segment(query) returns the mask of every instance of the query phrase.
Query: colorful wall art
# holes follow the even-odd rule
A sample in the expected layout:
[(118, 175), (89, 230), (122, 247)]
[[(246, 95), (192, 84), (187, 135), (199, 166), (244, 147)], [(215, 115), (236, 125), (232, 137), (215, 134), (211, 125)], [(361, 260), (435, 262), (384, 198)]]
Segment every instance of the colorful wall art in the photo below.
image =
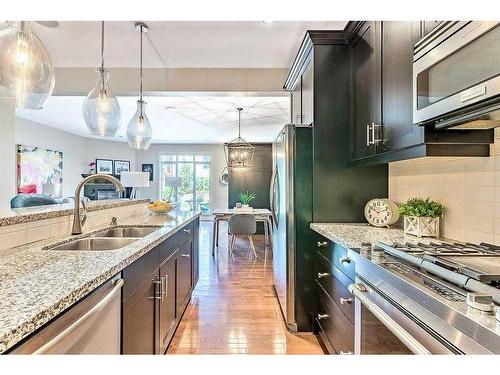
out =
[[(61, 186), (62, 182), (63, 153), (59, 151), (50, 150), (38, 147), (22, 145), (17, 145), (17, 193), (30, 194), (42, 194), (44, 186), (57, 185)], [(54, 197), (61, 197), (60, 188), (58, 193)]]

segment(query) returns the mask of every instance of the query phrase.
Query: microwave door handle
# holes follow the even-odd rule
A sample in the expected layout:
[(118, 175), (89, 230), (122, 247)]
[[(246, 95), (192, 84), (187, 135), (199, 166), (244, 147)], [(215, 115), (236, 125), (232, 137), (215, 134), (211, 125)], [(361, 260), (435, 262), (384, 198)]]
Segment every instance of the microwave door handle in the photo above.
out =
[(363, 283), (357, 283), (355, 284), (350, 284), (348, 288), (351, 293), (376, 317), (399, 339), (415, 354), (432, 354), (424, 346), (413, 337), (397, 323), (378, 306), (365, 296), (366, 288)]

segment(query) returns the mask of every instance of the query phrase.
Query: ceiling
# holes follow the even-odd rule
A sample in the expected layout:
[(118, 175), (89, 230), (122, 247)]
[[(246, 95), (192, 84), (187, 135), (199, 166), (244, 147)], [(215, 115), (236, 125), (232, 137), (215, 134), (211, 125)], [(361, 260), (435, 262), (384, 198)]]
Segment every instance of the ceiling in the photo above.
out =
[[(290, 67), (306, 30), (343, 29), (347, 22), (342, 21), (320, 22), (277, 21), (273, 22), (254, 21), (228, 22), (210, 21), (199, 22), (183, 21), (161, 22), (147, 22), (150, 28), (144, 40), (144, 66), (154, 68), (166, 67), (171, 68), (286, 68)], [(56, 67), (95, 67), (100, 64), (101, 22), (73, 21), (60, 21), (56, 28), (44, 27), (35, 23), (35, 30), (50, 52)], [(139, 34), (132, 21), (111, 21), (105, 23), (105, 59), (107, 67), (135, 67), (139, 65)]]
[[(240, 106), (244, 108), (242, 112), (242, 137), (251, 142), (272, 142), (280, 130), (289, 120), (289, 110), (290, 100), (289, 96), (251, 96), (190, 94), (189, 95), (153, 96), (143, 98), (147, 103), (146, 112), (153, 129), (153, 143), (224, 143), (237, 137), (238, 128), (237, 124), (238, 114), (236, 108)], [(83, 118), (82, 109), (84, 97), (80, 96), (53, 96), (48, 99), (42, 110), (34, 110), (16, 109), (16, 116), (51, 127), (81, 136), (90, 137)], [(126, 128), (136, 109), (136, 97), (118, 97), (122, 116), (120, 129), (117, 137), (108, 139), (125, 141)]]

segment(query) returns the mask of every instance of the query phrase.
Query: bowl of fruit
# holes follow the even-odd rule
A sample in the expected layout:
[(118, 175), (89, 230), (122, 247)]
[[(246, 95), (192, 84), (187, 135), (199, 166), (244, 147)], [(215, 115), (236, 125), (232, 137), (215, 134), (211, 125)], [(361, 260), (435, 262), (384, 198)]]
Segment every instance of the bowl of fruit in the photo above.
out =
[(164, 214), (168, 213), (176, 208), (177, 204), (161, 200), (156, 200), (156, 201), (149, 203), (147, 207), (149, 211), (155, 214)]

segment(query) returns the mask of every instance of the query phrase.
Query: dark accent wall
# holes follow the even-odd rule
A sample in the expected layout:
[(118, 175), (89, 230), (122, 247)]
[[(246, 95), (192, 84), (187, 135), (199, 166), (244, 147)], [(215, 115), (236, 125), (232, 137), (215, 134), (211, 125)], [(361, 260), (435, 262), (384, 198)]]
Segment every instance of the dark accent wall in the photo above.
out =
[[(229, 181), (228, 186), (229, 190), (228, 199), (228, 207), (232, 209), (239, 200), (239, 193), (248, 191), (256, 193), (256, 198), (251, 202), (251, 206), (255, 208), (265, 208), (270, 209), (269, 192), (272, 173), (272, 143), (262, 143), (260, 144), (253, 144), (255, 151), (252, 167), (243, 169), (233, 168), (229, 168)], [(263, 227), (259, 222), (258, 233), (263, 233)]]

